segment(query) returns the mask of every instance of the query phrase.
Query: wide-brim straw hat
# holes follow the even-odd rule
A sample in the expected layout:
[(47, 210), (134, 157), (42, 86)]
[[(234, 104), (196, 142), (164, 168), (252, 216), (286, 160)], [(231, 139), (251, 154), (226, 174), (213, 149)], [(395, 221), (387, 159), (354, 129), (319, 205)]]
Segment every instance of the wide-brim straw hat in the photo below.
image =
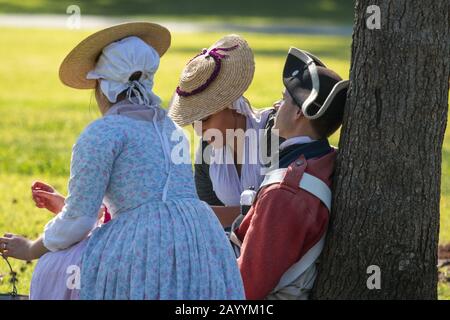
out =
[[(169, 111), (169, 115), (175, 123), (181, 126), (185, 126), (218, 112), (230, 106), (247, 90), (253, 79), (255, 68), (254, 58), (253, 53), (247, 42), (241, 37), (237, 35), (228, 35), (219, 40), (209, 48), (191, 60), (186, 66), (182, 72), (177, 90), (172, 99)], [(217, 66), (217, 60), (220, 60), (220, 67)]]
[(64, 84), (70, 87), (80, 89), (92, 89), (96, 87), (96, 80), (92, 79), (86, 79), (87, 73), (95, 68), (97, 60), (105, 47), (110, 44), (130, 36), (134, 36), (138, 37), (151, 46), (162, 56), (170, 46), (171, 40), (171, 35), (168, 29), (158, 24), (146, 22), (134, 22), (116, 25), (97, 32), (91, 35), (79, 43), (66, 57), (61, 64), (59, 72), (59, 77)]

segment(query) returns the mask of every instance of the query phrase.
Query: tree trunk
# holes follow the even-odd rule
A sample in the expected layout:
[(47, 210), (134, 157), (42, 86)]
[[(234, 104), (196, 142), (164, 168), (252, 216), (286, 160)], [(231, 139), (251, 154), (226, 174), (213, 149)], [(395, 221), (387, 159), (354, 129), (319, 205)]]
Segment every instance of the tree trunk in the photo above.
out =
[[(349, 96), (345, 112), (335, 175), (333, 209), (326, 243), (321, 259), (318, 276), (312, 297), (316, 299), (437, 299), (437, 250), (439, 235), (439, 214), (442, 147), (447, 118), (450, 65), (449, 0), (356, 0)], [(370, 30), (365, 23), (371, 15), (366, 12), (370, 5), (378, 5), (381, 13), (381, 29)], [(373, 288), (375, 272), (368, 267), (374, 265), (380, 268), (380, 286)]]

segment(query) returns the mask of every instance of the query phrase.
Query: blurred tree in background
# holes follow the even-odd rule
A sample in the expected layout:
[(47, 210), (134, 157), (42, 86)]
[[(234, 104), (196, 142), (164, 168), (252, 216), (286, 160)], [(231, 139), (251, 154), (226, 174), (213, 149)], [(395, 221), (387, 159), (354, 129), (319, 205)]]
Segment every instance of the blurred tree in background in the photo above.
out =
[(71, 0), (57, 1), (53, 0), (0, 0), (0, 13), (25, 13), (40, 14), (44, 13), (65, 14), (67, 6), (78, 5), (81, 9), (82, 14), (91, 15), (126, 16), (160, 16), (190, 18), (199, 17), (221, 18), (225, 19), (235, 17), (245, 17), (266, 18), (275, 20), (289, 18), (298, 21), (312, 22), (316, 23), (325, 22), (344, 24), (351, 24), (353, 15), (353, 1), (349, 0), (282, 0), (278, 1), (268, 0), (228, 0), (224, 2), (219, 1), (199, 0), (192, 1), (180, 0), (82, 0), (75, 1)]

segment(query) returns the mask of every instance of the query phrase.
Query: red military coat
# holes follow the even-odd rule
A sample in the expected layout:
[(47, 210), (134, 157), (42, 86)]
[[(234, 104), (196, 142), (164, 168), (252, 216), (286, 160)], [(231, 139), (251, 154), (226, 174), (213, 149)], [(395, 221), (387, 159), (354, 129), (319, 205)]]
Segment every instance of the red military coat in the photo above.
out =
[(327, 208), (317, 197), (298, 187), (304, 171), (320, 179), (331, 187), (336, 151), (334, 150), (318, 158), (306, 160), (303, 155), (289, 165), (288, 170), (282, 182), (266, 186), (260, 190), (255, 202), (235, 233), (242, 242), (241, 253), (238, 262), (244, 284), (247, 299), (264, 299), (275, 288), (283, 274), (320, 240), (326, 231), (329, 218), (329, 213)]

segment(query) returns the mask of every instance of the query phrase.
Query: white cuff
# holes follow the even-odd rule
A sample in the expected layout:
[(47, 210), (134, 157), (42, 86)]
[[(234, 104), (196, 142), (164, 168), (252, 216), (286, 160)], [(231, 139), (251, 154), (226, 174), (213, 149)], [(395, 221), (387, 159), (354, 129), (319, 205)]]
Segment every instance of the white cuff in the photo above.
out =
[(86, 216), (82, 216), (71, 218), (62, 216), (62, 214), (59, 214), (48, 222), (44, 229), (43, 239), (43, 243), (46, 248), (52, 252), (65, 249), (83, 240), (92, 230), (96, 226), (97, 218)]

